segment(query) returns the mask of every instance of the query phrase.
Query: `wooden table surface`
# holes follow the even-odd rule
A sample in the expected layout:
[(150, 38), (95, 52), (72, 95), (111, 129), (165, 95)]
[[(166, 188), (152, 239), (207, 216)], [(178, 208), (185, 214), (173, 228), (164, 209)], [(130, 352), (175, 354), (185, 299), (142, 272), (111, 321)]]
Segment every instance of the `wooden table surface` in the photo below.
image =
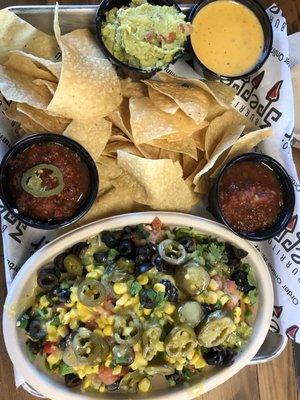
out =
[[(245, 368), (238, 374), (218, 388), (201, 397), (201, 400), (296, 400), (300, 400), (300, 393), (297, 394), (297, 387), (294, 366), (292, 347), (290, 342), (285, 351), (276, 359), (271, 362), (265, 364), (249, 366)], [(4, 346), (1, 327), (0, 334), (0, 400), (31, 400), (35, 399), (21, 388), (16, 390), (12, 371), (12, 367)], [(288, 22), (288, 27), (289, 33), (300, 31), (300, 0), (277, 0), (276, 3), (281, 7)], [(31, 0), (0, 0), (0, 8), (16, 5), (47, 4), (55, 4), (55, 1)], [(5, 284), (3, 262), (3, 255), (1, 249), (0, 258), (0, 307), (4, 302), (6, 293)], [(96, 4), (100, 1), (85, 1), (67, 0), (59, 2), (62, 4)], [(294, 157), (300, 174), (300, 150), (294, 152)], [(260, 0), (265, 7), (270, 5), (275, 1), (269, 0)], [(194, 0), (187, 0), (182, 2), (190, 3)]]

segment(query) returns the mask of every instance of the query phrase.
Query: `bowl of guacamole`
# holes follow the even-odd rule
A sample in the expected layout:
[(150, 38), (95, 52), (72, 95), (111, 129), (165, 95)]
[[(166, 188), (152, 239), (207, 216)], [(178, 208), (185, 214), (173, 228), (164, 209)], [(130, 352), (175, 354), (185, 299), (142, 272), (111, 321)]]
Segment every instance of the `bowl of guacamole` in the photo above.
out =
[(153, 73), (166, 67), (175, 61), (184, 54), (187, 38), (190, 33), (191, 25), (185, 21), (185, 16), (181, 11), (177, 4), (172, 0), (154, 1), (141, 0), (121, 1), (111, 0), (106, 0), (101, 3), (97, 13), (96, 24), (97, 35), (101, 49), (107, 58), (116, 65), (125, 68), (135, 71), (145, 73)]

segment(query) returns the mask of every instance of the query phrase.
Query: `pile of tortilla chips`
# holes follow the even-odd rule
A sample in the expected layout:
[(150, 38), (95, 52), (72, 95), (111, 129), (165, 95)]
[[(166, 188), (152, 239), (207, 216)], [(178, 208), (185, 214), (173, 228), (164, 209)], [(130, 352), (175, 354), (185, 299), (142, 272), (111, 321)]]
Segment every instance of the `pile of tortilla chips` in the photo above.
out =
[[(0, 91), (11, 104), (6, 113), (7, 117), (20, 123), (20, 135), (49, 132), (66, 135), (81, 143), (93, 157), (99, 171), (100, 183), (98, 196), (93, 206), (82, 222), (120, 213), (148, 209), (182, 211), (188, 212), (200, 198), (200, 194), (206, 194), (214, 178), (224, 163), (234, 156), (248, 151), (272, 133), (268, 129), (251, 132), (251, 124), (230, 106), (235, 94), (234, 90), (222, 83), (181, 78), (164, 73), (160, 73), (152, 79), (135, 82), (129, 79), (120, 79), (114, 68), (101, 52), (92, 34), (86, 29), (81, 29), (62, 35), (59, 26), (57, 6), (54, 21), (55, 36), (50, 36), (36, 29), (7, 10), (0, 10)], [(60, 48), (62, 61), (54, 60)]]

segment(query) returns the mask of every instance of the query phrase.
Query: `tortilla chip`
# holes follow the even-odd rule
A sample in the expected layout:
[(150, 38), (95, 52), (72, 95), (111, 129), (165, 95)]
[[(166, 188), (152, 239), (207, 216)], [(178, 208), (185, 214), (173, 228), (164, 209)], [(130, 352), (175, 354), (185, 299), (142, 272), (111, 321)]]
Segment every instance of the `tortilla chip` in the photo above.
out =
[(81, 120), (89, 120), (94, 118), (98, 119), (107, 115), (119, 106), (122, 100), (120, 83), (117, 75), (113, 67), (109, 61), (104, 58), (98, 47), (95, 47), (95, 41), (91, 33), (87, 34), (87, 30), (78, 30), (61, 37), (58, 22), (57, 6), (56, 9), (54, 27), (56, 36), (62, 51), (62, 70), (58, 86), (53, 98), (48, 107), (48, 111), (67, 118)]
[(29, 76), (25, 74), (19, 72), (13, 69), (5, 67), (0, 65), (0, 90), (4, 97), (8, 100), (14, 101), (20, 103), (25, 103), (37, 108), (42, 109), (46, 109), (52, 97), (47, 88), (40, 86), (34, 84)]
[(133, 97), (137, 97), (139, 98), (147, 96), (147, 89), (145, 85), (141, 82), (134, 82), (129, 78), (125, 78), (127, 79), (122, 79), (120, 80), (122, 96), (125, 97), (129, 98)]
[(205, 138), (208, 126), (205, 127), (201, 129), (196, 132), (193, 133), (193, 137), (195, 142), (196, 148), (202, 151), (206, 150), (205, 149)]
[(130, 178), (131, 187), (133, 194), (134, 200), (143, 204), (149, 205), (153, 209), (181, 211), (189, 211), (194, 202), (193, 196), (190, 190), (182, 178), (182, 169), (179, 163), (168, 159), (154, 160), (149, 160), (120, 151), (118, 151), (118, 164)]
[(124, 133), (132, 140), (132, 136), (130, 124), (129, 105), (128, 99), (124, 98), (122, 102), (117, 109), (112, 112), (108, 115), (108, 119)]
[(236, 110), (233, 109), (225, 111), (221, 116), (215, 118), (209, 125), (206, 132), (205, 137), (205, 146), (206, 156), (209, 160), (215, 149), (220, 141), (227, 137), (232, 135), (236, 140), (240, 136), (244, 129), (243, 121), (243, 117)]
[(195, 142), (192, 136), (191, 136), (179, 141), (175, 141), (171, 142), (165, 139), (156, 139), (150, 142), (151, 145), (166, 150), (178, 153), (180, 153), (188, 155), (194, 159), (197, 160), (197, 149), (195, 143)]
[(46, 70), (40, 65), (18, 53), (10, 53), (8, 60), (3, 64), (7, 67), (15, 70), (25, 74), (35, 79), (44, 79), (50, 81), (57, 82), (57, 78), (53, 74)]
[(160, 158), (160, 155), (161, 149), (160, 149), (149, 144), (137, 144), (136, 146), (145, 158), (150, 159), (156, 159)]
[(6, 9), (0, 10), (0, 60), (2, 60), (10, 50), (21, 50), (27, 53), (30, 53), (36, 56), (48, 59), (52, 59), (58, 51), (58, 46), (55, 38), (44, 33), (35, 28), (31, 25), (17, 16), (16, 14)]
[(167, 113), (174, 114), (179, 108), (179, 107), (175, 102), (174, 100), (149, 86), (148, 87), (148, 94), (150, 99), (156, 107), (163, 111)]
[(89, 153), (95, 162), (99, 158), (103, 151), (106, 145), (111, 134), (112, 124), (104, 118), (96, 118), (89, 121), (85, 120), (73, 120), (62, 134), (75, 140), (81, 144)]
[(17, 110), (17, 103), (13, 102), (10, 106), (5, 112), (6, 117), (10, 119), (19, 123), (24, 131), (27, 133), (49, 133), (46, 129), (28, 116), (24, 114)]
[(247, 134), (239, 138), (232, 146), (220, 166), (214, 170), (214, 172), (210, 175), (212, 178), (216, 176), (222, 167), (226, 163), (236, 156), (249, 152), (262, 141), (272, 135), (272, 131), (266, 128), (265, 129), (257, 130), (253, 132)]
[[(157, 75), (160, 80), (164, 82), (173, 83), (185, 84), (196, 87), (200, 88), (211, 95), (218, 103), (219, 105), (229, 109), (232, 99), (232, 95), (234, 98), (235, 90), (230, 87), (223, 83), (219, 83), (218, 88), (215, 86), (211, 88), (212, 85), (208, 85), (206, 81), (198, 79), (189, 79), (171, 75), (165, 72), (159, 72)], [(223, 86), (223, 90), (221, 90), (221, 86)], [(213, 91), (216, 89), (216, 92)]]
[(189, 135), (197, 130), (197, 126), (193, 120), (185, 115), (180, 109), (173, 115), (164, 112), (155, 107), (149, 98), (132, 98), (129, 100), (130, 120), (134, 142), (137, 144), (148, 143), (155, 139), (163, 138), (163, 137), (180, 132), (184, 135)]
[(122, 173), (122, 169), (118, 166), (116, 158), (107, 157), (102, 155), (103, 156), (100, 156), (96, 163), (97, 168), (99, 176), (99, 185), (98, 194), (102, 194), (113, 188), (113, 183), (112, 185), (113, 180), (119, 177)]
[(181, 165), (182, 158), (182, 154), (177, 152), (175, 152), (161, 148), (159, 154), (158, 158), (161, 159), (169, 159), (173, 161), (174, 162), (178, 161)]
[(46, 111), (37, 109), (32, 107), (27, 104), (23, 104), (19, 103), (16, 110), (26, 115), (34, 121), (41, 126), (48, 132), (59, 134), (63, 133), (71, 121), (69, 120), (48, 114)]
[(186, 115), (194, 120), (196, 124), (202, 123), (207, 115), (210, 101), (209, 99), (209, 95), (206, 91), (202, 90), (197, 87), (190, 86), (185, 84), (184, 86), (178, 83), (171, 83), (159, 82), (151, 80), (144, 81), (147, 85), (167, 96), (175, 101), (180, 108)]
[(134, 144), (130, 142), (119, 141), (117, 142), (108, 143), (105, 148), (103, 152), (103, 156), (104, 155), (112, 157), (116, 157), (117, 156), (117, 152), (118, 150), (122, 150), (129, 153), (134, 154), (138, 156), (143, 156), (141, 152), (139, 150)]
[(32, 82), (35, 84), (39, 86), (45, 86), (49, 91), (52, 96), (53, 96), (57, 88), (57, 84), (56, 83), (45, 80), (40, 79), (36, 79)]
[(195, 170), (201, 161), (202, 161), (204, 154), (203, 152), (199, 152), (197, 155), (197, 159), (195, 159), (186, 154), (183, 154), (182, 163), (183, 174), (183, 178), (185, 179), (191, 175)]

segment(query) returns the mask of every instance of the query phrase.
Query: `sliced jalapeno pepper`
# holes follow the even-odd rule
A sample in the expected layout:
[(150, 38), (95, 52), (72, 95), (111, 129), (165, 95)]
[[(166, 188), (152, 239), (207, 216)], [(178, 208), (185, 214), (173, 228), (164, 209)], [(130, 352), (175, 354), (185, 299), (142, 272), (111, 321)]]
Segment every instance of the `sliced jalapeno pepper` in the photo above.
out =
[(204, 268), (200, 266), (195, 262), (191, 261), (176, 270), (176, 282), (181, 290), (183, 290), (186, 294), (193, 295), (191, 296), (197, 295), (206, 289), (210, 281), (210, 277), (208, 273)]
[(132, 347), (130, 347), (126, 345), (116, 345), (112, 348), (113, 358), (113, 362), (119, 365), (126, 366), (132, 364), (135, 358), (135, 353)]
[(142, 336), (143, 356), (145, 359), (149, 361), (153, 359), (153, 358), (157, 353), (158, 352), (157, 347), (157, 343), (158, 343), (162, 333), (162, 328), (158, 325), (154, 325), (145, 330)]
[[(63, 176), (60, 170), (55, 166), (51, 164), (39, 164), (27, 170), (23, 175), (21, 179), (21, 185), (24, 190), (28, 193), (35, 197), (48, 197), (56, 195), (60, 193), (64, 188), (64, 183)], [(46, 183), (44, 183), (43, 178), (45, 178)]]
[(122, 379), (120, 382), (119, 389), (126, 392), (132, 393), (136, 393), (138, 390), (138, 385), (141, 380), (146, 376), (137, 371), (127, 373)]
[(77, 276), (82, 276), (83, 270), (83, 266), (82, 266), (80, 258), (73, 254), (69, 254), (64, 258), (63, 263), (66, 270), (66, 271), (72, 275)]
[(118, 344), (123, 344), (132, 345), (136, 343), (140, 339), (141, 335), (141, 325), (139, 319), (133, 311), (127, 310), (122, 313), (115, 316), (114, 327), (115, 339)]
[(166, 239), (160, 243), (158, 247), (158, 251), (162, 259), (172, 265), (179, 265), (185, 262), (186, 258), (186, 251), (183, 245), (175, 241), (170, 239)]
[(201, 329), (198, 335), (198, 341), (200, 345), (208, 348), (217, 346), (223, 343), (227, 338), (235, 329), (235, 325), (231, 318), (227, 317), (222, 318), (209, 320)]
[(175, 369), (173, 366), (165, 364), (161, 365), (150, 365), (145, 368), (145, 373), (149, 375), (155, 375), (157, 374), (166, 376), (171, 375), (175, 373)]
[(85, 328), (79, 328), (78, 332), (74, 337), (72, 341), (72, 347), (75, 354), (78, 360), (82, 364), (88, 364), (99, 363), (103, 362), (106, 358), (109, 352), (109, 346), (106, 340), (102, 338), (97, 334), (92, 332)]
[(181, 324), (173, 328), (167, 337), (165, 341), (165, 349), (168, 356), (173, 357), (185, 357), (191, 354), (197, 346), (197, 342), (195, 333), (193, 329), (189, 326), (185, 324)]
[(82, 281), (78, 287), (78, 298), (81, 303), (89, 307), (93, 307), (98, 305), (102, 303), (104, 300), (106, 296), (106, 290), (103, 284), (96, 280), (95, 279), (87, 278)]
[(192, 327), (196, 327), (203, 320), (205, 315), (202, 306), (196, 301), (190, 300), (192, 301), (187, 301), (183, 303), (178, 307), (177, 312), (178, 319), (181, 323), (185, 323), (191, 326)]

